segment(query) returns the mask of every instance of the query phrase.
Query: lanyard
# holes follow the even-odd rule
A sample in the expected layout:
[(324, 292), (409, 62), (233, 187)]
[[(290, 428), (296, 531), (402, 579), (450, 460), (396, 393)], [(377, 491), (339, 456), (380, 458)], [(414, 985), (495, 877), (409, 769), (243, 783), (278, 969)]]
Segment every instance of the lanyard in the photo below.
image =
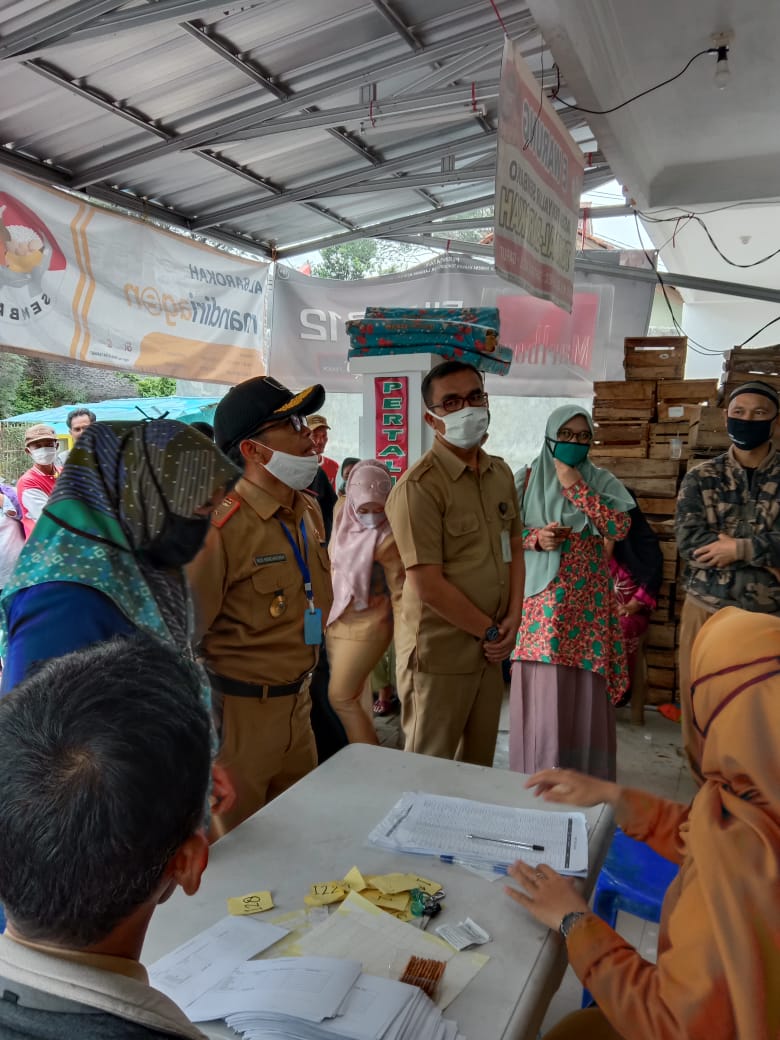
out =
[(315, 609), (310, 570), (308, 564), (308, 537), (303, 518), (300, 523), (300, 528), (304, 550), (303, 555), (290, 531), (283, 521), (279, 519), (280, 524), (293, 552), (297, 564), (303, 578), (305, 595), (308, 601), (308, 609), (313, 613)]

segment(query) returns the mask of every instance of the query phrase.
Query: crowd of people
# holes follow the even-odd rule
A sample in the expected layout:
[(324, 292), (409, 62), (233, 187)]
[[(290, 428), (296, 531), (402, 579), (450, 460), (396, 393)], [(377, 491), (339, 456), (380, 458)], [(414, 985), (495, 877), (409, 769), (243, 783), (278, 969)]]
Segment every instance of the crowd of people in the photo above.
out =
[[(67, 417), (74, 445), (63, 461), (53, 428), (34, 425), (24, 439), (32, 465), (14, 487), (0, 484), (0, 611), (3, 621), (0, 715), (0, 898), (8, 917), (8, 937), (0, 940), (0, 979), (46, 997), (0, 1002), (0, 1027), (20, 1036), (51, 1036), (44, 1017), (70, 1001), (74, 1031), (98, 1008), (108, 1036), (198, 1035), (173, 1006), (150, 994), (137, 959), (152, 911), (176, 884), (193, 893), (207, 861), (207, 840), (218, 840), (348, 742), (377, 743), (373, 716), (391, 710), (397, 693), (405, 751), (491, 766), (505, 686), (502, 666), (511, 659), (510, 764), (547, 800), (583, 805), (609, 802), (622, 828), (683, 866), (664, 907), (658, 965), (650, 965), (592, 913), (571, 883), (547, 868), (512, 867), (512, 898), (566, 938), (570, 961), (599, 1006), (560, 1025), (555, 1037), (778, 1036), (780, 1021), (770, 985), (780, 966), (780, 785), (776, 763), (780, 642), (780, 457), (774, 448), (780, 402), (771, 386), (750, 381), (726, 401), (729, 452), (688, 472), (678, 500), (677, 538), (689, 572), (680, 665), (685, 747), (700, 789), (691, 807), (678, 806), (616, 784), (616, 706), (628, 697), (662, 576), (659, 546), (630, 489), (588, 457), (595, 432), (590, 414), (576, 405), (550, 414), (536, 459), (518, 474), (485, 450), (491, 414), (482, 375), (469, 364), (448, 360), (425, 375), (421, 393), (434, 445), (394, 484), (386, 468), (373, 460), (328, 460), (324, 387), (294, 392), (267, 376), (233, 386), (217, 407), (212, 431), (164, 419), (130, 424), (96, 422), (87, 408)], [(147, 1030), (125, 1033), (108, 1027), (117, 1015)], [(66, 950), (68, 967), (57, 973), (51, 963)], [(166, 812), (149, 811), (164, 788)]]

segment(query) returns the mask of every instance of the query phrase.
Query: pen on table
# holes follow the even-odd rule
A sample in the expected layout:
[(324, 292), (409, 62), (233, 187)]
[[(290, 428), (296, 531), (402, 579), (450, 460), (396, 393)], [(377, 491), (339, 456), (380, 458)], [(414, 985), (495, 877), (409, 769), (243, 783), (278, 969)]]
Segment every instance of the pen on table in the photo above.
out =
[(438, 859), (442, 862), (454, 865), (459, 865), (471, 868), (489, 868), (495, 873), (503, 875), (507, 875), (507, 867), (502, 864), (492, 864), (488, 865), (483, 863), (461, 859), (448, 854), (441, 854)]
[(507, 845), (532, 851), (540, 852), (545, 851), (545, 847), (542, 845), (506, 839), (502, 839), (474, 834), (467, 834), (466, 837), (471, 840), (478, 840)]

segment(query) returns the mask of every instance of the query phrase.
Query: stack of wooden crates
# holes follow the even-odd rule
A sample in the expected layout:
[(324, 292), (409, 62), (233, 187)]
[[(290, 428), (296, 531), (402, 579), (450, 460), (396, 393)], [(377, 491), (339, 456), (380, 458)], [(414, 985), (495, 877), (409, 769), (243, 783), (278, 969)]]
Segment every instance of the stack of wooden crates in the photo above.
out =
[[(596, 429), (591, 455), (594, 462), (616, 474), (633, 492), (658, 537), (664, 560), (663, 580), (656, 609), (651, 618), (646, 645), (648, 677), (647, 703), (655, 704), (670, 702), (677, 697), (677, 653), (679, 621), (684, 595), (681, 567), (674, 537), (674, 514), (680, 482), (687, 469), (713, 454), (721, 453), (727, 445), (721, 409), (717, 408), (717, 380), (684, 380), (687, 341), (685, 337), (649, 337), (625, 339), (625, 382), (595, 382), (593, 416)], [(700, 436), (699, 444), (692, 444), (692, 423), (697, 424), (693, 437)]]

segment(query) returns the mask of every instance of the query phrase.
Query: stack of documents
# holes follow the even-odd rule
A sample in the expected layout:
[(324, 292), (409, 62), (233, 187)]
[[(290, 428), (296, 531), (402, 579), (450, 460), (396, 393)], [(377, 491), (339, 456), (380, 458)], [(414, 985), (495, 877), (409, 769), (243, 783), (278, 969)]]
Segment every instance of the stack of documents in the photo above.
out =
[(533, 867), (545, 863), (562, 874), (585, 876), (588, 866), (587, 824), (584, 814), (576, 812), (528, 810), (418, 792), (406, 792), (369, 836), (369, 843), (396, 852), (436, 855), (448, 861), (487, 865), (501, 871), (520, 858)]

